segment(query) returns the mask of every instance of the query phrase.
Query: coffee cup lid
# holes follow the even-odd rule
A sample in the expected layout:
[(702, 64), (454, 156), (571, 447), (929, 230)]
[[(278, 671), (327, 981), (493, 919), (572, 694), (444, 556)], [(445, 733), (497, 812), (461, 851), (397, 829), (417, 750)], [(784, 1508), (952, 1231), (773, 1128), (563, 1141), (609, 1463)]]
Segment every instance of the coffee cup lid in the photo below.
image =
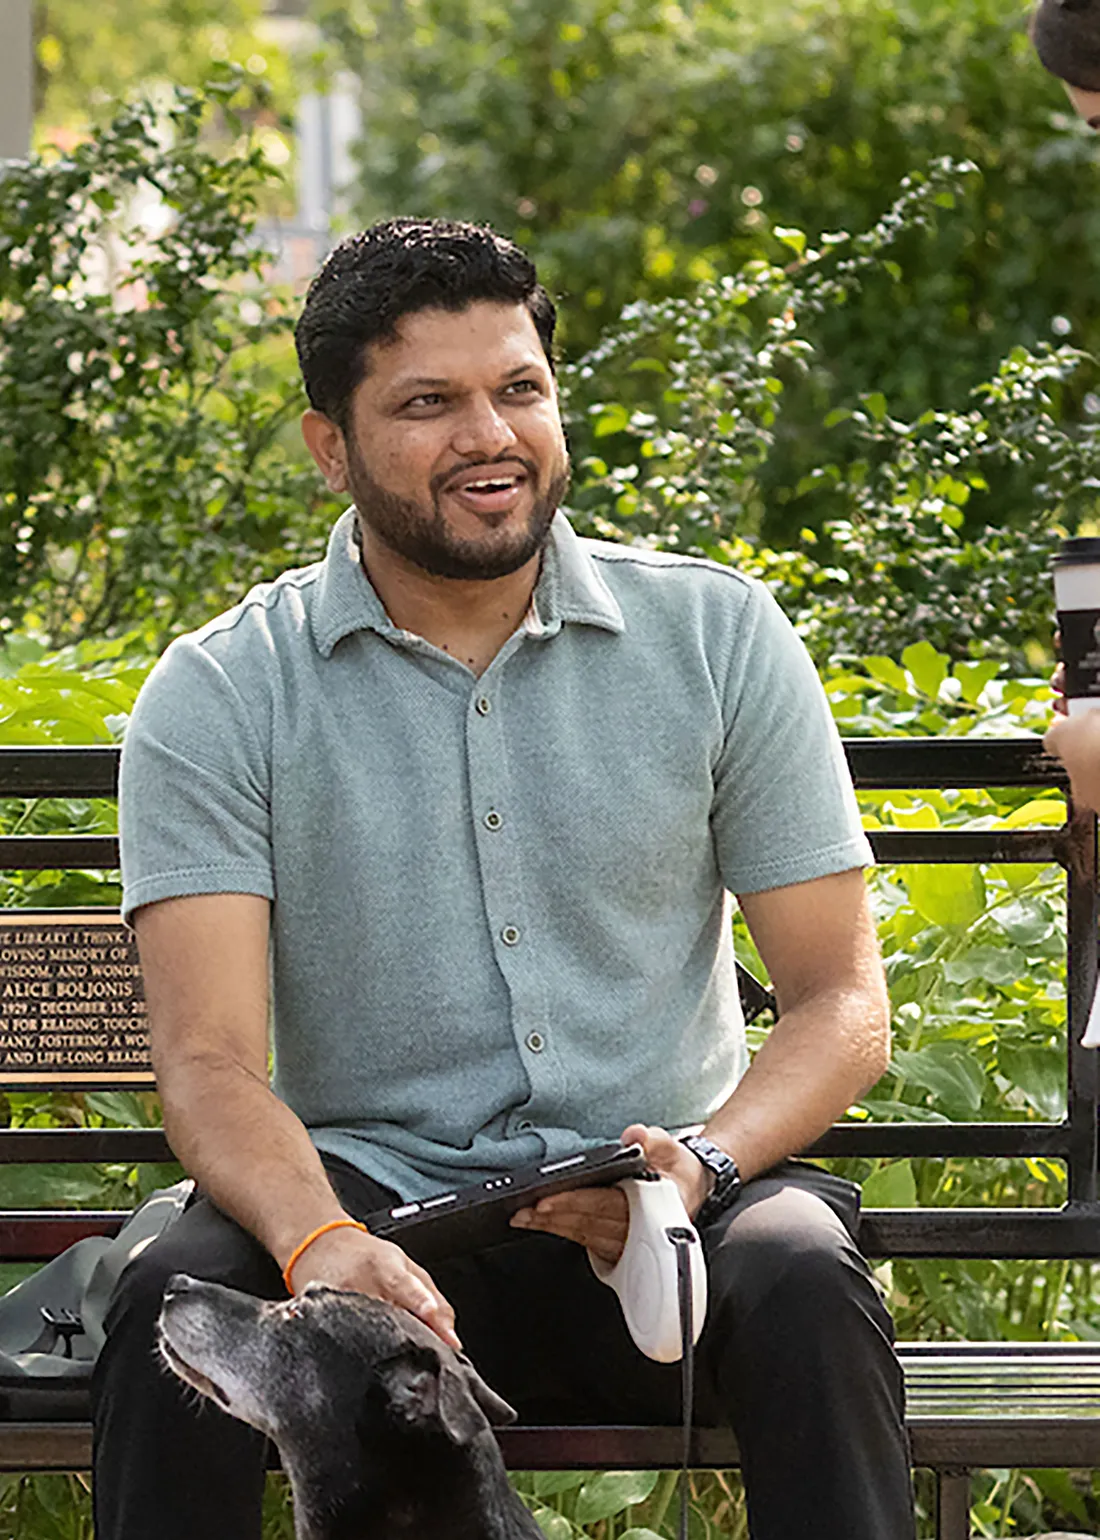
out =
[(1063, 539), (1059, 552), (1053, 558), (1055, 567), (1080, 564), (1100, 564), (1100, 537), (1090, 536), (1079, 536)]

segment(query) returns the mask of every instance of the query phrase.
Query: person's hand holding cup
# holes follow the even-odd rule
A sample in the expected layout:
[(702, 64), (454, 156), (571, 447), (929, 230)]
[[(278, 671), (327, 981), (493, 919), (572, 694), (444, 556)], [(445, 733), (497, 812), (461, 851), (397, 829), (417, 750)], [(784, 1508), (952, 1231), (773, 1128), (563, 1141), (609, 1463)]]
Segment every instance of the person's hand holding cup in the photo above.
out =
[(1052, 680), (1057, 697), (1056, 717), (1044, 738), (1044, 747), (1063, 761), (1070, 777), (1074, 803), (1100, 813), (1100, 537), (1076, 537), (1065, 540), (1054, 564), (1055, 595), (1063, 660)]

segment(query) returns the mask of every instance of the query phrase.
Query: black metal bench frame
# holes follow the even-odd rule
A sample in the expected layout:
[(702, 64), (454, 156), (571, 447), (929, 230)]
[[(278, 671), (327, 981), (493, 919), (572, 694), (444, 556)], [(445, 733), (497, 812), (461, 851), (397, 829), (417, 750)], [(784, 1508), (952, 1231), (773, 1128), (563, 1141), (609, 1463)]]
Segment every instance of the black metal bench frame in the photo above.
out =
[[(822, 1156), (917, 1157), (1044, 1157), (1065, 1162), (1069, 1197), (1061, 1209), (925, 1209), (868, 1211), (862, 1216), (861, 1245), (870, 1257), (929, 1257), (1027, 1259), (1100, 1259), (1097, 1147), (1098, 1055), (1079, 1046), (1097, 976), (1096, 820), (1080, 813), (1058, 829), (875, 831), (870, 838), (880, 864), (931, 862), (1061, 864), (1067, 879), (1067, 1102), (1062, 1121), (952, 1124), (884, 1123), (836, 1125), (806, 1153)], [(1100, 1466), (1100, 1344), (905, 1344), (901, 1350), (911, 1394), (910, 1429), (914, 1464), (936, 1471), (939, 1540), (968, 1540), (970, 1470), (993, 1466)], [(858, 789), (1066, 788), (1064, 772), (1035, 738), (1012, 739), (856, 739), (844, 744)], [(680, 1463), (679, 1429), (632, 1427), (516, 1427), (499, 1436), (511, 1469), (672, 1468)], [(0, 748), (0, 797), (114, 797), (117, 791), (118, 749), (98, 748)], [(0, 1130), (0, 1162), (146, 1162), (172, 1159), (164, 1134), (155, 1130)], [(45, 1261), (79, 1238), (114, 1231), (122, 1217), (115, 1212), (0, 1211), (0, 1261)], [(91, 1443), (87, 1422), (0, 1422), (0, 1471), (86, 1469)], [(0, 836), (0, 870), (117, 869), (119, 852), (113, 836)], [(728, 1468), (738, 1464), (735, 1440), (725, 1429), (698, 1429), (692, 1462), (699, 1468)]]

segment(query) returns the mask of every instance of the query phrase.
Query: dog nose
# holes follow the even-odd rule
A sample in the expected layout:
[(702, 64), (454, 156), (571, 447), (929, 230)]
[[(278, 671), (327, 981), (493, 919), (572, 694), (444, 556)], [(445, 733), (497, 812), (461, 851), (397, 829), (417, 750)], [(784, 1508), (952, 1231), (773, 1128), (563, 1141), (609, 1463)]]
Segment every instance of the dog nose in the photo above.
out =
[(174, 1297), (192, 1290), (198, 1286), (198, 1281), (185, 1273), (176, 1273), (170, 1277), (166, 1286), (163, 1297), (166, 1302)]

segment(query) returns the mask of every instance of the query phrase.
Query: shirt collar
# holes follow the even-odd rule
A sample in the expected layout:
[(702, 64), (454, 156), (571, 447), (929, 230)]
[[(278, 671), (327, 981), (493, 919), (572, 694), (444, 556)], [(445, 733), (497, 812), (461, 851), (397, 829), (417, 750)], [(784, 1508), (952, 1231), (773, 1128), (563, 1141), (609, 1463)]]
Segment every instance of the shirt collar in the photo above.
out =
[[(590, 624), (616, 633), (625, 630), (622, 612), (593, 559), (561, 510), (556, 512), (544, 552), (543, 563), (526, 626), (530, 635), (545, 638), (558, 633), (564, 623)], [(316, 647), (323, 656), (329, 656), (339, 641), (356, 631), (369, 629), (391, 637), (402, 635), (392, 623), (361, 566), (355, 537), (355, 509), (348, 509), (332, 528), (310, 619)]]

